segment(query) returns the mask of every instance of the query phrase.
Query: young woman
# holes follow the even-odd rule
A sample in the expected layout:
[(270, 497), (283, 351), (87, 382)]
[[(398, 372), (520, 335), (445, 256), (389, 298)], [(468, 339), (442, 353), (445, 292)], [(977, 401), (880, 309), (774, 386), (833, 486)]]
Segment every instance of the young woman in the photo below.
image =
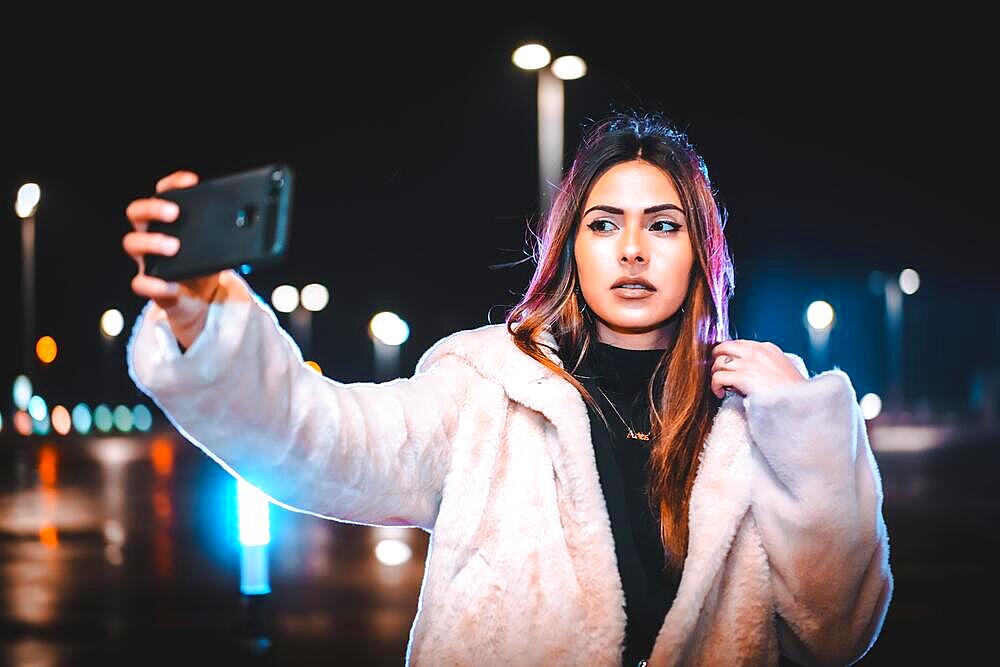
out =
[[(261, 298), (233, 270), (173, 286), (143, 274), (143, 253), (175, 254), (168, 238), (144, 231), (149, 220), (176, 220), (177, 208), (156, 198), (134, 200), (126, 212), (135, 229), (122, 242), (139, 266), (132, 290), (149, 299), (127, 348), (130, 375), (186, 437), (234, 475), (242, 476), (285, 507), (344, 522), (421, 527), (432, 534), (418, 610), (410, 635), (407, 663), (432, 665), (700, 665), (849, 664), (865, 654), (879, 634), (892, 593), (881, 482), (851, 380), (837, 367), (811, 377), (800, 358), (768, 342), (726, 338), (733, 274), (720, 211), (703, 161), (685, 137), (656, 114), (616, 114), (591, 126), (543, 222), (534, 252), (536, 271), (521, 302), (498, 324), (455, 332), (425, 351), (413, 376), (382, 383), (339, 383), (314, 372)], [(161, 180), (156, 191), (194, 185), (197, 176), (181, 171)]]

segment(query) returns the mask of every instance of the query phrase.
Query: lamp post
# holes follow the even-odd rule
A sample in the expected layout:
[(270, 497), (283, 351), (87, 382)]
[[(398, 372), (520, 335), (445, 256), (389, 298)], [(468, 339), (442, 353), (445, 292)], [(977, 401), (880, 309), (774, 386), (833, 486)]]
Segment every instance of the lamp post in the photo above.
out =
[(34, 368), (32, 349), (34, 342), (35, 317), (34, 304), (34, 291), (35, 217), (40, 200), (40, 187), (34, 183), (26, 183), (19, 188), (15, 203), (15, 213), (21, 221), (22, 263), (22, 284), (23, 300), (22, 304), (23, 354), (22, 364), (24, 373), (30, 377)]
[(273, 290), (271, 301), (275, 310), (288, 314), (293, 337), (298, 345), (304, 358), (310, 358), (312, 354), (311, 345), (312, 313), (323, 310), (329, 304), (329, 293), (326, 287), (316, 282), (303, 287), (301, 291), (290, 285), (281, 285)]
[(887, 278), (884, 283), (884, 291), (889, 370), (889, 404), (893, 410), (901, 412), (905, 409), (904, 386), (905, 377), (904, 364), (903, 295), (913, 295), (919, 288), (920, 283), (919, 274), (910, 267), (900, 272), (899, 276)]
[(804, 320), (810, 339), (811, 367), (816, 368), (824, 368), (829, 364), (828, 353), (830, 332), (835, 323), (835, 313), (833, 307), (827, 302), (820, 299), (809, 304), (804, 315)]
[(112, 308), (105, 311), (101, 316), (99, 325), (102, 341), (101, 345), (103, 358), (100, 383), (102, 400), (111, 401), (116, 399), (117, 387), (115, 380), (119, 375), (111, 370), (115, 368), (115, 351), (117, 338), (122, 333), (124, 326), (124, 315), (117, 309)]
[(565, 100), (563, 81), (581, 78), (586, 74), (586, 65), (582, 58), (570, 55), (557, 58), (549, 67), (551, 56), (549, 50), (541, 44), (529, 43), (519, 47), (512, 53), (512, 62), (521, 69), (538, 72), (537, 88), (538, 140), (540, 211), (545, 211), (551, 203), (553, 190), (561, 183), (562, 171), (564, 132)]

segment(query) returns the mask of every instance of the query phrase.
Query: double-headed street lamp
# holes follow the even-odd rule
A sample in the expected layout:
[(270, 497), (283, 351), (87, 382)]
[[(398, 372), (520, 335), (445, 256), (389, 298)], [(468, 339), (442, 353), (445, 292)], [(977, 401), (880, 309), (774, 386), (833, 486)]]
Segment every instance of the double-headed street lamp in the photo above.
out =
[(582, 78), (588, 69), (582, 58), (574, 55), (564, 55), (552, 61), (550, 51), (542, 44), (530, 43), (519, 47), (512, 53), (512, 62), (521, 69), (538, 72), (537, 104), (538, 112), (538, 137), (540, 210), (544, 212), (552, 201), (552, 193), (561, 181), (562, 173), (564, 130), (564, 81)]

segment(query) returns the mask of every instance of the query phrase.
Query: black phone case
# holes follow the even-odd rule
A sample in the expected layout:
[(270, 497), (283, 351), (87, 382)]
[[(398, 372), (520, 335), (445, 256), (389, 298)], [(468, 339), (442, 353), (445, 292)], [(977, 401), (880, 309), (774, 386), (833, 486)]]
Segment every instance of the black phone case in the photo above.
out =
[(173, 222), (150, 222), (148, 230), (176, 236), (180, 241), (180, 251), (172, 256), (146, 254), (145, 259), (145, 273), (169, 281), (174, 281), (207, 275), (221, 270), (249, 265), (254, 268), (274, 266), (285, 257), (289, 240), (294, 173), (288, 165), (274, 164), (256, 169), (206, 181), (191, 188), (167, 191), (153, 196), (178, 203), (180, 210), (179, 218)]

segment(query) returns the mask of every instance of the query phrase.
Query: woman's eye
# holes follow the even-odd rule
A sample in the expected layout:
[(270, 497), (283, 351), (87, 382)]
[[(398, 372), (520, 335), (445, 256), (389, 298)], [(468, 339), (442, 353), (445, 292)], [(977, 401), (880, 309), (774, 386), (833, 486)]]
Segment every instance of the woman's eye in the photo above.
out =
[(669, 225), (673, 228), (669, 229), (662, 230), (668, 232), (673, 232), (679, 230), (679, 225), (671, 221), (667, 220), (661, 220), (653, 223), (653, 227), (660, 225)]
[(612, 221), (605, 220), (596, 220), (588, 224), (588, 228), (594, 231), (611, 231), (608, 229), (600, 229), (599, 226), (605, 224), (613, 225)]

